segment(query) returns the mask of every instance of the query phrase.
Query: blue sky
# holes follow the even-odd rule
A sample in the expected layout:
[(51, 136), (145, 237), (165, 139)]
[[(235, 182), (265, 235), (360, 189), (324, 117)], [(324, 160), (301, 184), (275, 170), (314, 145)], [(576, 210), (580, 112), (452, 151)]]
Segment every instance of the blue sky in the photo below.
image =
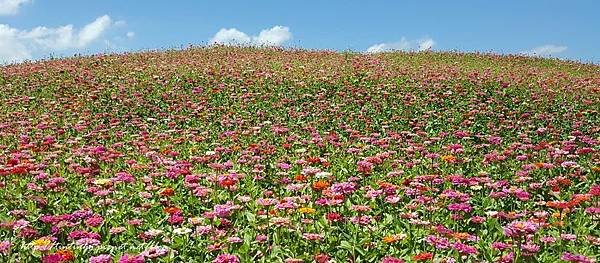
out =
[(96, 1), (46, 0), (0, 0), (0, 61), (7, 62), (83, 53), (131, 51), (147, 49), (182, 47), (190, 44), (229, 43), (278, 45), (317, 49), (347, 50), (376, 52), (397, 49), (418, 51), (426, 49), (518, 53), (557, 57), (596, 63), (600, 63), (600, 1), (429, 1), (427, 5), (420, 1), (177, 1), (135, 1), (113, 0)]

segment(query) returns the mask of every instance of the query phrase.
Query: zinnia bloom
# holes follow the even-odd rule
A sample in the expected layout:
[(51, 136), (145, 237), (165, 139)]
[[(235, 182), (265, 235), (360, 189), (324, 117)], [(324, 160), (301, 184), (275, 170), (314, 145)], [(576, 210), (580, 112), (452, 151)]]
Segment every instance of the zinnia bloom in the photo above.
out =
[(432, 259), (433, 258), (433, 254), (429, 252), (422, 252), (412, 257), (413, 260), (416, 261), (427, 261)]
[(213, 263), (238, 263), (240, 262), (239, 258), (235, 255), (229, 254), (219, 254), (213, 261)]
[(101, 255), (90, 257), (89, 262), (90, 263), (112, 263), (113, 261), (112, 257), (110, 255), (106, 254), (101, 254)]
[(405, 262), (401, 259), (395, 257), (391, 257), (387, 256), (389, 257), (384, 257), (381, 262), (382, 263), (403, 263)]
[(7, 255), (10, 250), (11, 246), (11, 243), (8, 241), (1, 241), (0, 244), (0, 254)]
[(589, 258), (583, 255), (577, 254), (573, 254), (568, 252), (564, 252), (560, 259), (566, 261), (570, 262), (583, 263), (592, 263), (595, 261), (593, 261)]

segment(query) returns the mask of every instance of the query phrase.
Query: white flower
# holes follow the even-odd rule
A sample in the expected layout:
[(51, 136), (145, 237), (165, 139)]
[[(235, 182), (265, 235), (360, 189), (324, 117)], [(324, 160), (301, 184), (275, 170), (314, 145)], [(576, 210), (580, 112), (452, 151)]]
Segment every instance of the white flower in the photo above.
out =
[(161, 230), (155, 229), (151, 229), (147, 231), (146, 232), (147, 235), (155, 237), (162, 234), (165, 231)]
[(306, 152), (306, 149), (304, 148), (299, 148), (301, 149), (297, 149), (296, 148), (295, 153), (302, 153)]
[(184, 235), (188, 234), (192, 232), (192, 229), (185, 227), (181, 227), (183, 228), (177, 228), (173, 230), (173, 234), (174, 233), (178, 235)]
[(316, 173), (315, 176), (317, 178), (327, 178), (332, 175), (332, 173), (323, 171)]

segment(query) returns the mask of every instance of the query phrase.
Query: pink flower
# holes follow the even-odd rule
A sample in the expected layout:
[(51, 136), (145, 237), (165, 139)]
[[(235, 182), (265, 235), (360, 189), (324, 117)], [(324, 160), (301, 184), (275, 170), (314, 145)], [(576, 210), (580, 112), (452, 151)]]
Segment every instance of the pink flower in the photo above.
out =
[(226, 204), (215, 205), (213, 211), (216, 217), (225, 218), (229, 217), (234, 210), (238, 207), (232, 204), (228, 203)]
[(437, 249), (446, 249), (450, 247), (450, 243), (448, 239), (443, 237), (439, 237), (434, 235), (430, 235), (428, 236), (427, 236), (425, 241), (430, 245), (436, 248)]
[(555, 242), (556, 242), (556, 238), (555, 238), (551, 236), (545, 236), (540, 238), (540, 241), (546, 244), (551, 244)]
[(305, 239), (311, 241), (319, 241), (323, 240), (324, 236), (320, 234), (312, 233), (305, 233), (301, 236)]
[(568, 253), (570, 252), (564, 252), (560, 259), (566, 261), (570, 262), (583, 263), (593, 263), (594, 261), (587, 257), (583, 255)]
[(178, 225), (182, 223), (185, 219), (184, 217), (179, 214), (173, 214), (169, 216), (168, 223), (172, 225)]
[(89, 263), (112, 263), (113, 261), (111, 256), (107, 254), (102, 254), (100, 255), (91, 257), (90, 256)]
[(155, 258), (163, 256), (168, 254), (170, 250), (166, 247), (156, 246), (155, 247), (151, 247), (142, 252), (140, 255), (145, 258)]
[(141, 255), (132, 255), (126, 254), (122, 256), (119, 259), (118, 263), (144, 263), (145, 261), (144, 257)]
[(1, 241), (0, 244), (0, 254), (7, 255), (11, 247), (11, 243), (8, 241)]
[(577, 236), (573, 234), (564, 233), (560, 235), (560, 238), (563, 240), (569, 241), (573, 241), (577, 239)]
[(85, 247), (90, 246), (94, 247), (100, 245), (100, 241), (96, 239), (90, 238), (85, 237), (85, 238), (78, 239), (76, 242), (76, 245), (80, 246), (84, 246)]
[(229, 254), (219, 254), (213, 261), (213, 263), (238, 263), (240, 262), (239, 258), (235, 255)]
[(269, 238), (266, 235), (260, 234), (258, 235), (257, 235), (255, 239), (257, 243), (258, 242), (261, 243), (267, 240)]
[(322, 254), (316, 254), (314, 258), (315, 262), (320, 263), (328, 263), (330, 260), (330, 256), (329, 256), (326, 254), (320, 253)]
[(394, 257), (387, 256), (389, 257), (384, 257), (381, 261), (381, 263), (403, 263), (405, 262), (401, 259)]
[(513, 221), (503, 228), (504, 232), (505, 235), (509, 237), (516, 237), (523, 236), (537, 232), (538, 228), (537, 224), (527, 221)]
[(499, 251), (505, 250), (511, 247), (511, 245), (501, 242), (493, 242), (491, 246), (491, 248), (497, 250), (501, 250)]
[(457, 242), (451, 246), (461, 254), (464, 255), (473, 255), (478, 253), (476, 248), (472, 246), (467, 245), (460, 242)]
[(100, 226), (103, 222), (104, 220), (101, 216), (97, 215), (95, 215), (85, 220), (85, 224), (88, 226), (92, 227), (96, 227)]
[(457, 211), (461, 211), (467, 213), (471, 212), (473, 208), (468, 204), (466, 203), (453, 203), (448, 205), (448, 210), (455, 212)]
[(53, 253), (52, 254), (44, 255), (42, 258), (42, 263), (61, 263), (65, 261), (63, 256), (59, 254)]
[(352, 182), (339, 182), (341, 183), (336, 183), (331, 186), (330, 188), (333, 193), (338, 194), (349, 194), (355, 191), (357, 186), (356, 187), (356, 183)]
[(362, 173), (363, 174), (370, 174), (373, 168), (373, 164), (367, 161), (358, 161), (357, 164), (357, 168), (358, 172)]

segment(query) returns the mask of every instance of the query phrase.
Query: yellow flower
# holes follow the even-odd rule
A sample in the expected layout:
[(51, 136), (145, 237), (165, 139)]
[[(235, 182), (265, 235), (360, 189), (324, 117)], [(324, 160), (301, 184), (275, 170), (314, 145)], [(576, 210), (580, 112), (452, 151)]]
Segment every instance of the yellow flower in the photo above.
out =
[(109, 179), (95, 179), (93, 183), (97, 185), (105, 185), (111, 182), (111, 180)]
[(31, 245), (34, 246), (39, 247), (43, 246), (47, 246), (51, 244), (53, 242), (49, 239), (45, 238), (39, 238), (41, 239), (37, 239), (31, 242)]
[(33, 250), (45, 252), (43, 251), (48, 251), (52, 248), (53, 244), (53, 241), (50, 239), (46, 237), (45, 237), (34, 240), (29, 244), (35, 249)]
[(317, 211), (313, 208), (309, 207), (303, 207), (298, 209), (299, 212), (305, 214), (313, 214)]

